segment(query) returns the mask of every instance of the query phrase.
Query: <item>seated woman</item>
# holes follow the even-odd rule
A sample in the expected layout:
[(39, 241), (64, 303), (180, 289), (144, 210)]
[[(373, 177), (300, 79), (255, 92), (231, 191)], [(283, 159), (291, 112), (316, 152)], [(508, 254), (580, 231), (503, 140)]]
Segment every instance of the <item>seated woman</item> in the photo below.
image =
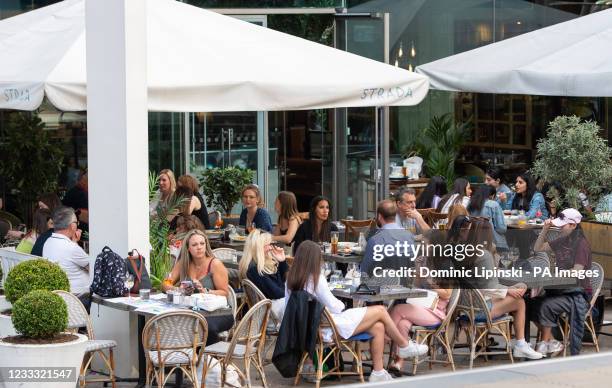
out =
[(503, 207), (503, 203), (500, 198), (501, 197), (507, 198), (512, 192), (510, 188), (505, 184), (503, 182), (501, 169), (494, 167), (486, 170), (485, 181), (486, 185), (494, 188), (496, 192), (495, 201)]
[(33, 219), (33, 227), (23, 238), (15, 249), (17, 252), (30, 254), (37, 238), (53, 227), (53, 223), (50, 210), (47, 208), (39, 208), (34, 212)]
[(245, 279), (246, 278), (254, 283), (257, 288), (262, 291), (265, 297), (272, 300), (272, 312), (279, 321), (282, 320), (285, 305), (284, 301), (285, 293), (285, 276), (288, 269), (283, 249), (272, 245), (272, 237), (269, 233), (260, 231), (257, 229), (250, 233), (246, 240), (243, 252), (243, 256), (239, 265), (239, 279)]
[(311, 202), (309, 212), (309, 219), (304, 221), (299, 227), (293, 240), (294, 244), (293, 249), (294, 256), (297, 251), (297, 249), (302, 242), (306, 240), (310, 240), (316, 242), (330, 242), (331, 231), (338, 231), (337, 227), (329, 219), (329, 215), (331, 211), (331, 206), (329, 200), (322, 196), (316, 196)]
[(171, 202), (177, 187), (175, 176), (172, 170), (168, 169), (162, 169), (157, 177), (159, 188), (150, 202), (149, 211), (151, 215), (158, 215), (159, 211), (167, 207), (170, 202)]
[(297, 203), (295, 195), (291, 192), (287, 191), (280, 191), (275, 202), (275, 209), (278, 215), (278, 222), (274, 232), (273, 241), (277, 242), (281, 242), (287, 245), (291, 244), (298, 229), (302, 222), (297, 207)]
[(383, 367), (383, 359), (385, 334), (399, 345), (398, 355), (402, 358), (413, 357), (424, 350), (413, 342), (409, 342), (405, 337), (401, 335), (384, 306), (375, 306), (347, 309), (341, 301), (334, 297), (330, 290), (326, 278), (321, 275), (322, 260), (320, 248), (317, 244), (311, 241), (304, 241), (299, 247), (296, 253), (294, 263), (287, 276), (285, 301), (288, 302), (292, 291), (304, 290), (308, 292), (329, 310), (341, 337), (347, 339), (358, 333), (367, 332), (373, 337), (370, 344), (370, 349), (372, 357), (373, 370), (369, 381), (384, 381), (393, 379)]
[(523, 173), (516, 178), (515, 189), (515, 193), (511, 193), (508, 197), (500, 193), (499, 199), (503, 204), (504, 209), (509, 210), (522, 210), (528, 218), (534, 218), (547, 219), (549, 216), (544, 197), (541, 193), (537, 191), (536, 184), (532, 177), (527, 173)]
[[(174, 266), (168, 278), (163, 281), (162, 288), (165, 293), (181, 281), (192, 281), (196, 292), (225, 296), (228, 297), (228, 271), (222, 262), (214, 257), (207, 236), (201, 231), (196, 229), (188, 232), (183, 241), (179, 259)], [(231, 328), (233, 324), (233, 318), (230, 314), (226, 316), (206, 317), (208, 328), (207, 346), (219, 341), (218, 334)]]
[(239, 225), (245, 227), (246, 232), (250, 233), (254, 227), (270, 233), (272, 233), (272, 223), (271, 218), (268, 212), (264, 207), (264, 205), (260, 190), (255, 184), (246, 185), (242, 192), (242, 201), (244, 208), (240, 214)]
[[(437, 305), (434, 309), (427, 307), (407, 303), (397, 304), (390, 310), (390, 315), (401, 334), (410, 341), (410, 331), (413, 325), (428, 326), (439, 324), (446, 318), (446, 309), (453, 289), (443, 288), (438, 285), (436, 279), (430, 278), (425, 279), (419, 277), (419, 268), (416, 269), (415, 286), (430, 289), (437, 293), (439, 298)], [(400, 372), (403, 365), (403, 360), (396, 356), (392, 364), (389, 365), (389, 370)], [(419, 267), (427, 261), (423, 256), (415, 260), (416, 267)], [(419, 353), (419, 357), (427, 352), (427, 346), (419, 345), (422, 349), (423, 353)]]
[(177, 189), (183, 187), (187, 188), (193, 194), (189, 199), (189, 204), (183, 213), (185, 215), (194, 215), (199, 218), (199, 219), (206, 229), (211, 229), (211, 227), (208, 216), (208, 211), (205, 203), (199, 191), (199, 186), (196, 179), (189, 175), (183, 175), (178, 178)]
[[(583, 233), (580, 224), (582, 216), (576, 209), (570, 208), (561, 212), (558, 218), (551, 220), (546, 220), (534, 247), (535, 252), (551, 252), (555, 254), (557, 268), (563, 270), (590, 270), (592, 263), (592, 255), (590, 245)], [(563, 313), (571, 314), (578, 307), (586, 313), (592, 293), (589, 277), (578, 281), (578, 287), (568, 290), (546, 290), (546, 296), (533, 299), (530, 305), (530, 311), (541, 332), (541, 342), (537, 344), (537, 350), (543, 353), (554, 353), (563, 349), (563, 345), (554, 339), (552, 335), (552, 328), (557, 326), (559, 316)], [(546, 236), (550, 229), (551, 225), (561, 228), (560, 237), (550, 242), (546, 242)], [(570, 341), (571, 355), (577, 354), (580, 350), (581, 341)], [(571, 339), (582, 338), (582, 334), (572, 334)]]
[[(485, 297), (490, 314), (493, 319), (508, 313), (512, 314), (516, 343), (513, 350), (514, 357), (523, 357), (531, 359), (540, 359), (544, 356), (530, 347), (524, 336), (526, 306), (523, 297), (527, 287), (523, 284), (519, 283), (511, 287), (503, 286), (496, 277), (473, 277), (462, 279), (464, 289), (479, 289)], [(493, 236), (491, 223), (483, 219), (458, 216), (452, 225), (448, 235), (448, 243), (458, 245), (484, 248), (480, 250), (476, 248), (470, 255), (466, 254), (464, 259), (460, 261), (455, 256), (453, 260), (455, 269), (471, 270), (474, 274), (474, 268), (479, 267), (486, 271), (495, 268), (494, 259), (491, 251), (492, 247)]]
[(422, 193), (418, 196), (416, 204), (416, 209), (425, 209), (429, 208), (436, 209), (441, 200), (442, 197), (447, 194), (446, 178), (439, 176), (432, 177)]
[(505, 236), (507, 228), (504, 218), (503, 211), (500, 205), (494, 200), (496, 197), (496, 190), (493, 186), (485, 185), (480, 187), (472, 197), (467, 208), (469, 215), (474, 216), (484, 217), (488, 218), (492, 225), (495, 245), (497, 251), (508, 251), (508, 245)]
[(462, 178), (457, 178), (454, 183), (451, 191), (447, 194), (443, 196), (439, 203), (437, 207), (437, 212), (442, 213), (448, 213), (451, 206), (458, 203), (464, 205), (462, 206), (467, 207), (472, 192), (470, 184), (466, 179)]

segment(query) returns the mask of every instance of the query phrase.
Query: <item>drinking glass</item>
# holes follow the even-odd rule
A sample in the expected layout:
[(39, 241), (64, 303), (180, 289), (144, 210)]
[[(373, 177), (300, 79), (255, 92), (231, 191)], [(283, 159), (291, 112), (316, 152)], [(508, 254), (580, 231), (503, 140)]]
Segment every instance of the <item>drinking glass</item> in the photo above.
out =
[(330, 280), (330, 284), (333, 286), (335, 286), (341, 282), (342, 280), (342, 272), (338, 270), (334, 270), (332, 273)]
[(501, 254), (500, 261), (500, 262), (505, 269), (508, 269), (512, 263), (512, 259), (510, 257), (510, 253), (508, 252), (504, 252)]
[(124, 285), (127, 289), (128, 287), (128, 300), (131, 300), (131, 289), (134, 285), (134, 279), (133, 275), (128, 272), (126, 272), (124, 281)]

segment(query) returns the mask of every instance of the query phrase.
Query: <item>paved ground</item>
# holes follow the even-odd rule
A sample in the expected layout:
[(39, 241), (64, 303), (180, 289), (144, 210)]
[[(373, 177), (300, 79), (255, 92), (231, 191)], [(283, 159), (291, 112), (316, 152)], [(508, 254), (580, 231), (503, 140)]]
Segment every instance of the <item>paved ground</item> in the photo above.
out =
[[(602, 353), (607, 353), (600, 356), (596, 354), (592, 346), (584, 346), (582, 354), (587, 357), (557, 357), (549, 360), (524, 362), (519, 360), (513, 365), (509, 365), (507, 357), (500, 356), (494, 357), (486, 363), (482, 357), (476, 360), (472, 372), (468, 367), (468, 359), (459, 355), (455, 357), (457, 371), (449, 374), (450, 368), (443, 365), (434, 365), (433, 369), (429, 370), (426, 364), (419, 365), (417, 376), (410, 376), (400, 379), (393, 386), (402, 386), (423, 387), (441, 386), (447, 387), (490, 387), (494, 384), (496, 388), (562, 387), (586, 387), (590, 388), (612, 386), (612, 336), (599, 336)], [(282, 378), (273, 365), (269, 365), (265, 369), (269, 387), (284, 387), (293, 385), (293, 380)], [(348, 376), (339, 381), (324, 381), (322, 386), (338, 386), (350, 384), (356, 388), (360, 385), (357, 377)], [(606, 320), (612, 321), (612, 303), (608, 303), (606, 307)], [(119, 383), (117, 387), (134, 387), (134, 383)], [(299, 387), (313, 387), (313, 384), (302, 381)], [(612, 326), (604, 328), (604, 332), (612, 333)], [(261, 380), (254, 380), (254, 386), (261, 386)], [(103, 384), (91, 384), (90, 387), (101, 387)], [(412, 365), (406, 361), (404, 371)], [(252, 376), (257, 375), (253, 369)], [(532, 334), (536, 332), (533, 328)]]

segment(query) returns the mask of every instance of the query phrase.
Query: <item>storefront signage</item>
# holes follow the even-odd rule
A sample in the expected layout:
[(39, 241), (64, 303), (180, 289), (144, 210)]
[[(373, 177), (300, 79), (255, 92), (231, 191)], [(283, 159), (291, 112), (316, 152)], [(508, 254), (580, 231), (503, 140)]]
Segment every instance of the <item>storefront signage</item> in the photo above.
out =
[(391, 99), (399, 99), (412, 97), (412, 88), (397, 87), (385, 88), (369, 88), (363, 89), (361, 96), (361, 100)]
[(22, 89), (10, 88), (8, 89), (3, 89), (2, 94), (1, 94), (4, 98), (6, 102), (23, 101), (30, 101), (30, 89)]

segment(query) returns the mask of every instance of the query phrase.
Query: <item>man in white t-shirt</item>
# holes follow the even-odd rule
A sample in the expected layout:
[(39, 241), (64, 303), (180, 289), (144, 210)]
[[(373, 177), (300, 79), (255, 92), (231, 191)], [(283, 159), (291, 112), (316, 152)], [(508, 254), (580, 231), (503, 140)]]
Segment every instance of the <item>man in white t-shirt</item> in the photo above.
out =
[[(83, 302), (87, 302), (89, 298), (90, 281), (89, 270), (89, 259), (88, 255), (76, 242), (80, 240), (81, 231), (78, 227), (78, 221), (73, 209), (68, 207), (59, 207), (53, 212), (54, 232), (45, 243), (43, 249), (43, 257), (51, 261), (59, 264), (62, 269), (66, 272), (70, 283), (70, 292), (78, 296)], [(87, 308), (89, 303), (83, 303)]]

